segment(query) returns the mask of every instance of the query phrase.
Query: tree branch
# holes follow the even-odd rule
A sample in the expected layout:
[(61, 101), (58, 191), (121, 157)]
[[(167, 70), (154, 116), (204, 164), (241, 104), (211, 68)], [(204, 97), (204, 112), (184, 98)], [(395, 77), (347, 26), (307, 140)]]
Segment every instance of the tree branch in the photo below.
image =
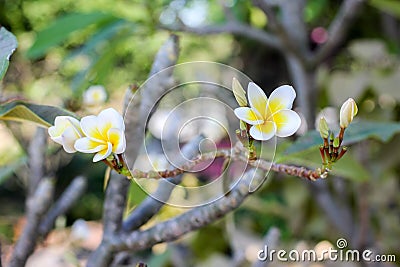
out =
[(365, 0), (344, 0), (341, 5), (341, 6), (334, 19), (331, 23), (328, 30), (328, 38), (327, 42), (318, 49), (315, 54), (311, 59), (309, 63), (314, 66), (317, 65), (323, 61), (328, 57), (331, 56), (338, 47), (340, 45), (357, 15), (361, 7)]
[(106, 190), (106, 194), (104, 202), (103, 223), (103, 238), (99, 247), (89, 256), (87, 267), (104, 267), (108, 266), (112, 260), (113, 252), (109, 247), (109, 243), (121, 228), (122, 222), (127, 196), (127, 190), (128, 190), (130, 181), (125, 177), (113, 171), (111, 174), (110, 180)]
[(27, 222), (20, 237), (15, 246), (13, 252), (10, 263), (10, 267), (20, 267), (24, 266), (29, 256), (33, 251), (35, 247), (37, 239), (39, 236), (38, 228), (42, 217), (48, 209), (51, 202), (54, 189), (54, 183), (48, 178), (43, 178), (39, 183), (34, 194), (28, 198), (26, 206), (27, 212)]
[(133, 166), (137, 156), (143, 144), (145, 128), (151, 113), (159, 99), (175, 84), (172, 76), (173, 68), (169, 68), (177, 63), (179, 51), (179, 38), (175, 35), (171, 35), (167, 41), (162, 46), (155, 57), (148, 79), (141, 89), (133, 91), (131, 87), (127, 91), (124, 102), (124, 116), (125, 124), (129, 126), (125, 129), (127, 147), (125, 154), (125, 161), (128, 166)]
[(131, 250), (136, 251), (148, 248), (158, 243), (173, 241), (181, 237), (188, 232), (193, 231), (212, 223), (224, 216), (226, 214), (235, 209), (250, 195), (249, 188), (251, 182), (260, 183), (263, 181), (265, 173), (253, 170), (249, 170), (244, 176), (236, 185), (228, 195), (205, 206), (202, 206), (191, 210), (179, 216), (156, 225), (147, 230), (141, 231), (135, 231), (128, 236), (121, 237), (113, 243), (113, 248), (120, 250)]
[(35, 134), (29, 145), (28, 151), (29, 157), (29, 166), (30, 172), (28, 184), (28, 197), (34, 194), (40, 181), (45, 175), (45, 166), (46, 158), (45, 156), (47, 135), (45, 128), (37, 127)]
[[(272, 30), (280, 41), (284, 48), (282, 51), (284, 55), (289, 51), (296, 55), (300, 60), (305, 61), (308, 54), (306, 29), (301, 15), (304, 7), (303, 0), (288, 1), (282, 0), (278, 3), (272, 3), (267, 0), (253, 0), (254, 5), (260, 8), (264, 12), (268, 19), (270, 24), (269, 25)], [(280, 7), (282, 12), (282, 23), (277, 17), (273, 9), (277, 4)]]
[(138, 170), (133, 170), (132, 173), (133, 177), (138, 178), (143, 178), (162, 179), (168, 177), (174, 177), (183, 173), (193, 168), (201, 162), (220, 157), (227, 158), (231, 158), (234, 160), (240, 160), (253, 167), (259, 168), (265, 171), (271, 170), (275, 172), (288, 174), (289, 175), (298, 177), (313, 181), (320, 179), (326, 178), (328, 174), (328, 169), (323, 170), (319, 169), (313, 170), (301, 167), (283, 164), (278, 164), (261, 159), (255, 160), (249, 160), (247, 156), (244, 156), (246, 151), (243, 147), (239, 149), (237, 145), (234, 149), (222, 149), (214, 152), (204, 153), (198, 156), (192, 160), (182, 165), (178, 168), (162, 171), (155, 171), (145, 172)]
[(52, 208), (48, 211), (46, 215), (41, 222), (38, 232), (44, 237), (51, 231), (58, 216), (64, 214), (70, 209), (73, 204), (75, 204), (85, 191), (87, 186), (87, 179), (81, 176), (77, 176), (71, 183), (55, 203)]
[[(169, 198), (174, 188), (174, 185), (181, 183), (181, 175), (178, 176), (161, 181), (157, 189), (154, 193), (153, 196), (149, 196), (127, 217), (123, 223), (123, 231), (128, 232), (137, 229), (144, 224), (157, 213)], [(198, 136), (182, 148), (182, 153), (184, 157), (188, 159), (192, 159), (198, 152), (200, 142), (205, 138), (202, 136)], [(178, 162), (178, 164), (183, 164), (182, 162)]]
[(350, 241), (354, 230), (353, 227), (353, 222), (351, 214), (348, 209), (344, 209), (338, 205), (337, 201), (333, 197), (330, 191), (329, 192), (328, 183), (323, 183), (318, 182), (314, 183), (310, 183), (312, 193), (316, 200), (316, 202), (320, 207), (326, 214), (335, 227), (345, 236), (342, 236)]
[[(125, 131), (127, 148), (125, 152), (125, 162), (132, 167), (136, 159), (143, 144), (146, 123), (155, 105), (173, 83), (172, 73), (173, 69), (168, 67), (172, 66), (176, 63), (178, 56), (178, 39), (176, 35), (171, 35), (158, 52), (153, 63), (149, 78), (146, 82), (143, 88), (138, 91), (134, 91), (130, 87), (125, 96), (124, 102), (125, 124), (129, 126)], [(86, 266), (93, 267), (108, 267), (112, 260), (114, 252), (110, 245), (111, 241), (116, 238), (122, 226), (122, 218), (126, 203), (127, 193), (130, 181), (124, 177), (112, 171), (112, 176), (108, 185), (104, 204), (103, 223), (104, 232), (102, 241), (100, 245), (90, 257)]]
[(315, 120), (316, 97), (317, 97), (315, 81), (315, 70), (313, 69), (309, 70), (299, 58), (291, 54), (287, 54), (285, 57), (287, 66), (295, 87), (298, 92), (298, 105), (302, 114), (305, 118), (308, 128), (313, 127)]
[[(277, 249), (277, 246), (279, 242), (280, 236), (281, 238), (281, 233), (279, 229), (275, 227), (271, 227), (266, 234), (263, 239), (263, 244), (270, 249)], [(267, 267), (271, 261), (264, 261), (258, 260), (253, 263), (252, 267)], [(264, 245), (263, 247), (260, 249), (264, 249)], [(267, 253), (269, 252), (264, 252)]]
[(202, 35), (208, 35), (224, 33), (229, 33), (237, 35), (251, 39), (259, 42), (267, 46), (280, 50), (282, 49), (280, 40), (273, 35), (268, 33), (264, 31), (236, 21), (229, 21), (224, 24), (218, 25), (210, 25), (199, 27), (190, 27), (183, 25), (183, 24), (175, 28), (163, 26), (163, 28), (173, 31), (178, 31), (192, 33)]

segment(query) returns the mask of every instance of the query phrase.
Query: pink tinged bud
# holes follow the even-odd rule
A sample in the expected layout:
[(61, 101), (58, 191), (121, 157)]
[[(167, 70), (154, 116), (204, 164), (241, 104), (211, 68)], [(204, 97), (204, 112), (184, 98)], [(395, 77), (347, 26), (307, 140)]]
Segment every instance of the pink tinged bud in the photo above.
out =
[(340, 127), (343, 128), (347, 128), (350, 123), (351, 123), (353, 119), (356, 115), (358, 111), (358, 108), (354, 99), (350, 98), (346, 101), (345, 101), (340, 110)]

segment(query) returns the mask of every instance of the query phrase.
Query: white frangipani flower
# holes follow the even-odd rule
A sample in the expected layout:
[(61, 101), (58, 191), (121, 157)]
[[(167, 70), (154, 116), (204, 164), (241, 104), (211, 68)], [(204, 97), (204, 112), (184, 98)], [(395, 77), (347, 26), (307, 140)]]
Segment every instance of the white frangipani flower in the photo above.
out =
[(107, 95), (106, 91), (104, 87), (100, 85), (92, 85), (84, 92), (83, 97), (83, 104), (90, 106), (100, 105), (104, 103), (106, 101)]
[(351, 123), (353, 119), (356, 115), (358, 111), (358, 108), (354, 99), (350, 98), (348, 100), (344, 102), (340, 110), (340, 127), (343, 128), (347, 128), (350, 123)]
[(98, 116), (91, 115), (82, 118), (80, 124), (85, 137), (78, 139), (75, 143), (75, 149), (80, 152), (87, 153), (96, 153), (93, 159), (93, 162), (97, 162), (105, 159), (113, 153), (120, 154), (124, 152), (126, 147), (125, 134), (124, 135), (125, 127), (122, 116), (117, 111), (111, 108), (99, 112)]
[(77, 151), (74, 147), (75, 141), (84, 136), (84, 135), (81, 129), (79, 121), (77, 119), (70, 116), (59, 116), (55, 118), (54, 126), (49, 127), (48, 132), (52, 140), (57, 143), (63, 146), (64, 150), (69, 153), (73, 153)]
[(297, 131), (300, 126), (301, 122), (300, 116), (295, 111), (291, 110), (296, 94), (294, 88), (288, 85), (283, 85), (275, 89), (271, 94), (269, 100), (261, 88), (251, 81), (248, 86), (248, 98), (250, 107), (240, 107), (234, 110), (235, 115), (241, 120), (244, 121), (252, 126), (249, 132), (252, 137), (257, 140), (268, 140), (274, 136), (285, 137), (292, 135)]

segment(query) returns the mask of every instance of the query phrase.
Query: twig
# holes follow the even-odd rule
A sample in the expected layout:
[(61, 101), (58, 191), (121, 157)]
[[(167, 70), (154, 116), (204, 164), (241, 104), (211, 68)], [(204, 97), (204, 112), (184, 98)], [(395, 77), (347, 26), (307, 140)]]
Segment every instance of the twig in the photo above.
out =
[(131, 250), (136, 251), (148, 248), (158, 243), (166, 242), (175, 240), (181, 237), (188, 232), (198, 229), (219, 219), (239, 206), (250, 193), (248, 189), (253, 179), (257, 183), (261, 183), (264, 178), (264, 173), (259, 171), (249, 170), (244, 176), (236, 185), (228, 195), (205, 206), (202, 206), (191, 210), (179, 216), (156, 225), (147, 230), (141, 231), (138, 230), (133, 232), (128, 236), (114, 240), (113, 247), (119, 250)]
[[(226, 229), (227, 238), (229, 242), (229, 246), (231, 250), (231, 265), (232, 267), (236, 267), (243, 266), (246, 259), (245, 256), (245, 250), (241, 241), (242, 241), (238, 236), (234, 217), (234, 213), (231, 213), (226, 215), (224, 220), (225, 222), (225, 231)], [(226, 178), (228, 177), (224, 177), (224, 179)]]
[(161, 26), (168, 30), (175, 31), (179, 31), (198, 34), (201, 35), (205, 35), (225, 33), (229, 33), (245, 37), (259, 42), (265, 45), (279, 50), (282, 49), (280, 40), (273, 35), (265, 31), (255, 28), (243, 23), (235, 21), (229, 21), (225, 23), (218, 25), (210, 25), (199, 27), (189, 27), (184, 25), (180, 25), (176, 27), (171, 27)]
[(170, 170), (145, 172), (138, 170), (133, 170), (132, 173), (133, 177), (138, 178), (145, 178), (162, 179), (168, 177), (174, 177), (183, 173), (191, 169), (203, 161), (211, 160), (218, 157), (231, 158), (234, 160), (240, 160), (253, 167), (259, 168), (262, 170), (267, 171), (271, 170), (275, 172), (282, 173), (306, 179), (312, 181), (323, 178), (326, 178), (328, 174), (328, 170), (319, 170), (321, 169), (312, 170), (307, 168), (270, 162), (262, 159), (254, 160), (250, 160), (244, 155), (245, 151), (236, 148), (232, 149), (223, 149), (199, 155), (194, 159), (177, 168)]
[(28, 184), (28, 196), (33, 195), (40, 181), (45, 175), (45, 164), (46, 160), (45, 159), (46, 143), (47, 137), (45, 129), (37, 126), (36, 132), (34, 136), (29, 145), (28, 153), (29, 155), (29, 166), (30, 172)]
[(311, 59), (309, 63), (313, 65), (317, 65), (331, 55), (338, 46), (340, 45), (352, 24), (352, 22), (356, 17), (361, 7), (365, 0), (344, 0), (341, 5), (341, 6), (334, 19), (331, 23), (328, 30), (328, 38), (327, 42), (320, 47), (315, 54)]
[(40, 234), (44, 237), (51, 231), (58, 216), (68, 211), (73, 204), (75, 204), (85, 191), (87, 186), (87, 179), (81, 176), (77, 176), (71, 183), (55, 203), (52, 208), (48, 211), (46, 215), (41, 222), (39, 229)]
[[(174, 189), (174, 185), (181, 183), (181, 176), (177, 176), (172, 178), (161, 181), (157, 189), (154, 193), (153, 196), (149, 196), (127, 217), (123, 223), (123, 231), (127, 232), (137, 229), (144, 224), (157, 213), (169, 198), (173, 189)], [(200, 142), (205, 138), (202, 136), (198, 136), (182, 148), (182, 153), (186, 159), (190, 159), (194, 157), (198, 152)]]
[(26, 261), (29, 256), (34, 250), (39, 233), (37, 229), (40, 223), (42, 217), (45, 213), (49, 207), (51, 203), (52, 196), (54, 189), (54, 183), (48, 178), (43, 178), (40, 182), (34, 193), (27, 201), (27, 222), (20, 237), (15, 246), (10, 263), (10, 267), (20, 267), (25, 266)]

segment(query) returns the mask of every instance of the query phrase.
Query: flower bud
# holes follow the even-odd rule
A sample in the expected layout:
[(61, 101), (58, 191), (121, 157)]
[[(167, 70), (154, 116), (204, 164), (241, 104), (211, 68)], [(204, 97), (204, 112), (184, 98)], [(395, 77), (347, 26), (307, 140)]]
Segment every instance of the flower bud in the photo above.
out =
[(319, 121), (318, 128), (319, 131), (321, 136), (323, 139), (327, 139), (329, 136), (329, 128), (327, 123), (324, 117), (321, 117)]
[(356, 103), (353, 98), (349, 98), (342, 106), (340, 110), (340, 127), (343, 128), (347, 128), (348, 126), (352, 121), (354, 117), (357, 114), (358, 110)]
[(238, 80), (235, 78), (233, 78), (232, 84), (232, 88), (234, 96), (236, 100), (241, 107), (243, 107), (247, 106), (246, 92), (245, 91), (242, 87)]
[(340, 145), (340, 141), (338, 137), (335, 137), (333, 142), (333, 146), (336, 148), (338, 148)]

